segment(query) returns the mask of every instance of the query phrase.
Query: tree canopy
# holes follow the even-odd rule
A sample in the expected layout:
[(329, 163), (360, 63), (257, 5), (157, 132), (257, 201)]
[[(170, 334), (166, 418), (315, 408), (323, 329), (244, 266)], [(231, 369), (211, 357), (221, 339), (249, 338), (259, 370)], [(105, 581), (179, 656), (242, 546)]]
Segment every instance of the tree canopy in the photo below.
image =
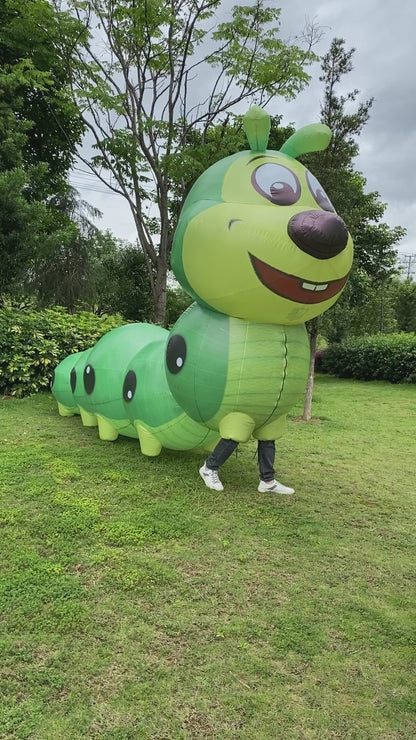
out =
[(315, 30), (311, 27), (298, 45), (283, 41), (280, 35), (280, 10), (259, 0), (250, 5), (235, 5), (229, 19), (217, 22), (222, 0), (144, 0), (136, 3), (124, 0), (69, 0), (63, 11), (60, 0), (54, 0), (58, 20), (65, 27), (72, 22), (78, 22), (79, 32), (75, 64), (72, 58), (73, 46), (67, 48), (67, 58), (61, 58), (71, 80), (74, 99), (80, 107), (83, 121), (90, 133), (93, 149), (91, 156), (80, 154), (86, 163), (108, 187), (124, 196), (129, 204), (137, 229), (138, 241), (146, 259), (152, 290), (155, 320), (163, 323), (165, 312), (166, 278), (176, 214), (170, 211), (169, 194), (173, 178), (179, 188), (178, 161), (195, 131), (204, 138), (208, 128), (238, 104), (246, 101), (264, 104), (277, 95), (293, 98), (310, 80), (306, 67), (316, 58), (312, 51)]
[(0, 294), (19, 286), (33, 267), (33, 260), (56, 230), (57, 213), (53, 200), (68, 192), (67, 176), (83, 131), (82, 119), (66, 85), (66, 72), (61, 63), (57, 52), (60, 34), (53, 9), (46, 0), (6, 0), (0, 8)]

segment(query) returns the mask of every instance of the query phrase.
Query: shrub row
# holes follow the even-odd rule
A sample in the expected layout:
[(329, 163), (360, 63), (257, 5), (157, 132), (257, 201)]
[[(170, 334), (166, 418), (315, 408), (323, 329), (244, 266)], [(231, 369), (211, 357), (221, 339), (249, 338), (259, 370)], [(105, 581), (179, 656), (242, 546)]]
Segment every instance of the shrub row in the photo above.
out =
[(407, 334), (383, 334), (347, 340), (341, 344), (332, 344), (317, 356), (316, 369), (321, 372), (333, 374), (340, 377), (364, 380), (386, 380), (393, 383), (404, 382), (416, 383), (416, 333)]
[(47, 309), (43, 311), (21, 310), (14, 308), (5, 308), (0, 310), (0, 395), (25, 396), (49, 387), (53, 370), (60, 361), (70, 354), (84, 350), (94, 345), (99, 338), (109, 330), (126, 323), (121, 316), (99, 317), (87, 311), (69, 315), (64, 308)]

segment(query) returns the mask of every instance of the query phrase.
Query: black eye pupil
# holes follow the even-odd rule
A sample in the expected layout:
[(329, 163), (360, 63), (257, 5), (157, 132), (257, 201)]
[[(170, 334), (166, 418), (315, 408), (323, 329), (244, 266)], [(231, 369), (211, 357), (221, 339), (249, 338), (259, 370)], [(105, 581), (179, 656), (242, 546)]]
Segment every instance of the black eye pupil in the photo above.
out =
[(126, 375), (123, 386), (123, 397), (126, 402), (130, 402), (133, 398), (136, 390), (137, 384), (137, 377), (134, 371), (130, 370)]
[(87, 365), (84, 370), (83, 379), (84, 383), (84, 387), (87, 394), (91, 394), (93, 392), (95, 384), (95, 371), (91, 365)]
[(72, 368), (70, 375), (70, 384), (72, 392), (74, 392), (76, 387), (76, 380), (77, 380), (76, 376), (76, 372), (75, 368)]
[(187, 351), (185, 339), (181, 335), (177, 334), (169, 338), (166, 353), (166, 364), (170, 373), (175, 374), (179, 373), (185, 363)]

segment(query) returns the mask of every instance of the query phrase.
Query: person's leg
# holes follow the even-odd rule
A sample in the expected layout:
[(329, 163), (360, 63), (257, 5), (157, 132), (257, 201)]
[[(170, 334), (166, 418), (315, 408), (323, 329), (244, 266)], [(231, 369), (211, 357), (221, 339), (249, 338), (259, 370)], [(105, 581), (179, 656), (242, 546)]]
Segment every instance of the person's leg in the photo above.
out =
[(210, 469), (217, 470), (231, 455), (234, 451), (239, 443), (231, 439), (220, 439), (212, 453), (208, 456), (205, 462), (206, 467)]
[(275, 444), (274, 440), (259, 440), (258, 445), (258, 458), (260, 477), (261, 479), (258, 488), (258, 492), (268, 492), (284, 494), (290, 494), (294, 493), (294, 489), (283, 485), (276, 480), (275, 479), (274, 460), (275, 462)]
[(222, 491), (223, 487), (218, 475), (218, 469), (231, 455), (238, 445), (236, 441), (229, 439), (221, 439), (216, 446), (214, 450), (207, 458), (204, 464), (199, 471), (202, 478), (207, 486), (213, 490)]
[(274, 440), (258, 440), (258, 459), (260, 478), (265, 482), (269, 482), (274, 480), (275, 472), (274, 466), (275, 456), (275, 444)]

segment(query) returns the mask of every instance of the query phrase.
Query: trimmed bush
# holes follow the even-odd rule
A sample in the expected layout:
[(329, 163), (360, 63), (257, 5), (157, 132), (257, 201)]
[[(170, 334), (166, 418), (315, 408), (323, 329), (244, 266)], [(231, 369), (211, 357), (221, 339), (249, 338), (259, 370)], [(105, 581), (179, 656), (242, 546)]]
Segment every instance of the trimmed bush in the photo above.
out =
[(121, 316), (99, 317), (87, 311), (69, 315), (64, 308), (47, 309), (43, 311), (21, 310), (14, 308), (5, 308), (0, 310), (0, 394), (21, 397), (49, 388), (53, 371), (57, 364), (68, 355), (92, 347), (100, 337), (113, 328), (126, 323)]
[(319, 371), (336, 375), (340, 377), (364, 380), (386, 380), (394, 383), (405, 382), (416, 383), (416, 333), (407, 334), (384, 334), (347, 340), (341, 344), (332, 344), (321, 354), (318, 365)]

